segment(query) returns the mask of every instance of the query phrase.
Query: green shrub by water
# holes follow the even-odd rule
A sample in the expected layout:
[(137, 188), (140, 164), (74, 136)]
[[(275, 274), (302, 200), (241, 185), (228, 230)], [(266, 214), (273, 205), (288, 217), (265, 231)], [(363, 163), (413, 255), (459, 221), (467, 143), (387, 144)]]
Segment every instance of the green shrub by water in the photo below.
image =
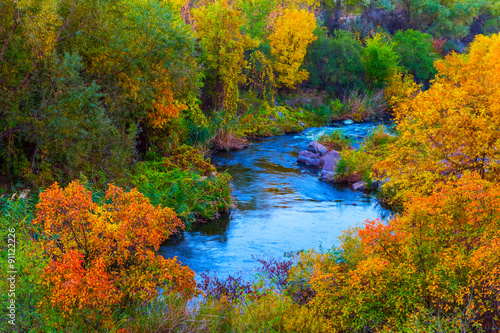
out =
[(348, 149), (352, 147), (353, 142), (352, 138), (345, 135), (339, 130), (334, 130), (330, 135), (326, 134), (322, 136), (318, 139), (318, 142), (324, 145), (330, 150), (342, 151)]
[(160, 160), (154, 161), (141, 162), (136, 165), (135, 173), (131, 178), (131, 184), (150, 199), (152, 204), (171, 208), (188, 226), (195, 221), (205, 221), (217, 218), (220, 212), (228, 211), (232, 205), (230, 186), (231, 176), (225, 172), (219, 173), (208, 161), (204, 160), (200, 152), (188, 146), (182, 146), (173, 151), (171, 155)]

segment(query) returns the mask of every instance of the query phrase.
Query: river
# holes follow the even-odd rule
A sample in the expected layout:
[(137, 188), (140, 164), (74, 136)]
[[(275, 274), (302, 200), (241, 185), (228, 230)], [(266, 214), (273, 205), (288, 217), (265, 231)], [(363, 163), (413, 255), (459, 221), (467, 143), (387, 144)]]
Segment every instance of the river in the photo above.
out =
[[(308, 143), (323, 133), (331, 133), (336, 127), (310, 128), (300, 134), (290, 134), (266, 138), (246, 149), (238, 151), (220, 152), (211, 157), (213, 162), (232, 175), (233, 196), (235, 200), (235, 206), (231, 213), (223, 216), (217, 221), (196, 226), (192, 231), (183, 231), (181, 235), (167, 241), (160, 249), (159, 253), (167, 258), (177, 256), (182, 263), (187, 265), (197, 273), (209, 270), (222, 277), (238, 273), (249, 274), (258, 265), (252, 256), (268, 256), (281, 257), (286, 252), (314, 248), (328, 249), (338, 244), (338, 238), (345, 229), (361, 224), (367, 219), (388, 219), (391, 212), (381, 207), (374, 196), (351, 190), (348, 186), (329, 183), (319, 180), (319, 169), (298, 164), (296, 160), (300, 150), (305, 150)], [(372, 123), (338, 125), (341, 132), (356, 138), (358, 143), (377, 125)]]

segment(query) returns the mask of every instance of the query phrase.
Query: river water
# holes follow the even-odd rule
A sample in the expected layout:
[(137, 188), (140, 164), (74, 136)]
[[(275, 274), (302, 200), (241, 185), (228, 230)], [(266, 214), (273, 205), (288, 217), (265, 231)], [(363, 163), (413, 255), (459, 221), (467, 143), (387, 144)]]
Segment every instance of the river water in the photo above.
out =
[[(379, 205), (375, 197), (351, 189), (347, 186), (333, 184), (319, 180), (319, 169), (297, 164), (296, 160), (300, 150), (305, 150), (308, 143), (323, 133), (329, 133), (338, 128), (332, 127), (309, 129), (300, 134), (291, 134), (267, 138), (241, 151), (220, 152), (212, 157), (212, 162), (220, 165), (220, 170), (224, 170), (232, 175), (233, 196), (235, 200), (235, 206), (230, 213), (213, 222), (196, 226), (194, 230), (182, 232), (180, 236), (169, 240), (161, 247), (159, 253), (167, 258), (177, 256), (182, 263), (187, 265), (197, 273), (209, 270), (222, 277), (238, 273), (248, 274), (258, 266), (253, 256), (268, 256), (281, 257), (286, 252), (314, 248), (327, 249), (338, 244), (338, 238), (345, 229), (361, 224), (367, 219), (388, 219), (391, 213)], [(338, 127), (342, 132), (355, 138), (359, 142), (377, 125), (370, 123), (342, 125)]]

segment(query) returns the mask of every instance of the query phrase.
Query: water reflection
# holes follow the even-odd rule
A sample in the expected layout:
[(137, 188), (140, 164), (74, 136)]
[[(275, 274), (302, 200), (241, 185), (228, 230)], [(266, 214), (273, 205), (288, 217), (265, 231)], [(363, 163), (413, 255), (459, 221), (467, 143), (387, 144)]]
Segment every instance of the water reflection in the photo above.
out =
[[(233, 176), (233, 194), (237, 202), (232, 212), (221, 217), (218, 221), (197, 226), (194, 230), (182, 233), (179, 237), (173, 238), (161, 247), (160, 253), (167, 257), (178, 256), (179, 260), (188, 265), (197, 273), (207, 270), (216, 270), (223, 276), (242, 270), (251, 270), (255, 265), (252, 255), (267, 255), (280, 256), (285, 252), (319, 247), (328, 248), (337, 243), (338, 238), (343, 230), (361, 223), (365, 220), (378, 218), (387, 219), (390, 212), (380, 207), (375, 198), (353, 190), (344, 186), (327, 183), (318, 179), (318, 169), (296, 164), (297, 153), (306, 147), (311, 138), (317, 137), (319, 133), (333, 131), (331, 127), (310, 130), (300, 135), (287, 135), (265, 139), (242, 151), (225, 152), (217, 154), (212, 159)], [(340, 128), (345, 133), (360, 138), (367, 135), (373, 124), (356, 124)]]

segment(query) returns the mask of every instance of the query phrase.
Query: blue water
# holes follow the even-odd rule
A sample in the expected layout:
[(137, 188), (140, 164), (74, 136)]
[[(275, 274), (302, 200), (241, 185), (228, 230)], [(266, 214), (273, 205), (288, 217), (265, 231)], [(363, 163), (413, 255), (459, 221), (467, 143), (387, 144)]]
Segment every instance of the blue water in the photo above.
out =
[[(346, 186), (324, 182), (318, 178), (320, 173), (318, 169), (297, 164), (296, 159), (301, 150), (305, 150), (308, 143), (323, 133), (330, 133), (337, 128), (326, 127), (309, 129), (300, 134), (278, 136), (264, 139), (241, 151), (220, 152), (211, 157), (213, 162), (232, 175), (232, 182), (235, 205), (230, 214), (222, 217), (217, 221), (197, 226), (194, 230), (182, 232), (180, 236), (169, 240), (160, 249), (160, 254), (166, 257), (177, 256), (182, 263), (186, 264), (197, 273), (207, 270), (214, 271), (221, 277), (240, 272), (248, 273), (258, 266), (253, 257), (266, 255), (280, 257), (286, 252), (314, 248), (327, 249), (338, 244), (338, 238), (345, 229), (361, 224), (367, 219), (388, 219), (390, 212), (379, 205), (375, 197), (353, 190)], [(340, 131), (360, 141), (377, 125), (364, 123), (340, 126)]]

